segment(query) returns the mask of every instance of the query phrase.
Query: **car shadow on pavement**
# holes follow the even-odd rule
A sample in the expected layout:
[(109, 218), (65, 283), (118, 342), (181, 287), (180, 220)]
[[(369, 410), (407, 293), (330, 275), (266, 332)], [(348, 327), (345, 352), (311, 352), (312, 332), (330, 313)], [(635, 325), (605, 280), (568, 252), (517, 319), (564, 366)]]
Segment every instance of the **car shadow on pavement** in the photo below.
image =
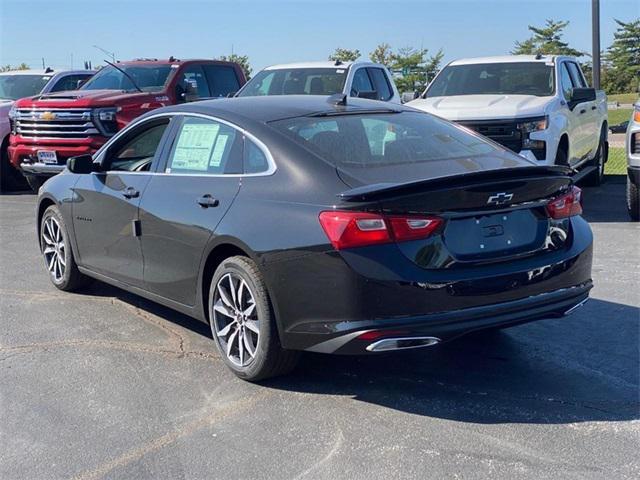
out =
[(632, 222), (627, 212), (626, 199), (626, 175), (607, 175), (604, 183), (598, 187), (585, 187), (581, 185), (583, 192), (583, 216), (589, 223), (618, 222)]

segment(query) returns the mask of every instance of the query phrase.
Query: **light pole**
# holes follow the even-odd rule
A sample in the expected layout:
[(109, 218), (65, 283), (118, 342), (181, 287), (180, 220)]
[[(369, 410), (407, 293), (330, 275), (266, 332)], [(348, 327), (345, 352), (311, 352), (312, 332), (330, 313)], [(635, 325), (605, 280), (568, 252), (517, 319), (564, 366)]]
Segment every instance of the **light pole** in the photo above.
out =
[(592, 70), (592, 81), (594, 89), (600, 89), (600, 75), (601, 71), (600, 50), (600, 15), (599, 0), (592, 0), (592, 57), (593, 61)]
[(115, 54), (97, 45), (91, 45), (95, 48), (110, 56), (112, 60), (113, 63), (115, 63)]

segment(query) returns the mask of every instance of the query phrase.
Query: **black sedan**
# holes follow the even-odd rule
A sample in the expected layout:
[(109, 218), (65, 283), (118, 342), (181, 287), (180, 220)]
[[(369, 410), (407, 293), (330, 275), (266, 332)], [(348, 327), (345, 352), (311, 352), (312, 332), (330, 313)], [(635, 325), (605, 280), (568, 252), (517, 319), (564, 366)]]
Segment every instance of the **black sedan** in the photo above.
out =
[(61, 290), (76, 290), (93, 278), (121, 287), (209, 323), (216, 344), (227, 365), (242, 379), (258, 380), (290, 371), (302, 350), (341, 354), (365, 354), (435, 345), (474, 330), (505, 327), (534, 320), (566, 315), (585, 302), (591, 289), (592, 233), (582, 214), (580, 190), (573, 185), (566, 167), (539, 166), (466, 129), (410, 108), (339, 96), (326, 97), (295, 96), (222, 99), (160, 109), (143, 116), (118, 133), (96, 155), (70, 158), (66, 172), (49, 180), (40, 190), (37, 213), (40, 247), (52, 282)]

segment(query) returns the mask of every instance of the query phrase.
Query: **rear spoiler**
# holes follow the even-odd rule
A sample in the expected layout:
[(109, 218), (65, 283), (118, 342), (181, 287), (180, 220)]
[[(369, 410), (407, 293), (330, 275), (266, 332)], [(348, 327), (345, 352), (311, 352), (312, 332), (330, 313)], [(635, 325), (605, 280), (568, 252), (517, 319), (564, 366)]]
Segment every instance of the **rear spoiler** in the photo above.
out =
[(363, 201), (382, 196), (395, 193), (402, 190), (409, 190), (419, 187), (428, 187), (432, 188), (449, 187), (477, 182), (492, 181), (504, 181), (523, 178), (546, 176), (571, 176), (575, 171), (570, 166), (539, 166), (508, 168), (481, 171), (450, 176), (425, 179), (407, 182), (395, 183), (388, 182), (365, 185), (341, 192), (337, 196), (341, 199), (347, 201)]

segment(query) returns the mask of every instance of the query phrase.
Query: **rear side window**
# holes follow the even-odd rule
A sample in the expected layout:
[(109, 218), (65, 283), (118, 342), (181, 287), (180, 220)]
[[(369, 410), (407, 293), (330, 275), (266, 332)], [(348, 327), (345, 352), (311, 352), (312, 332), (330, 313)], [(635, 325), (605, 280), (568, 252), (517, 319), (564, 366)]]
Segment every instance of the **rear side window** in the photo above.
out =
[(210, 97), (225, 97), (229, 94), (238, 91), (240, 86), (236, 71), (233, 67), (221, 65), (203, 65), (211, 94)]
[(373, 80), (375, 87), (375, 89), (378, 93), (378, 97), (380, 100), (387, 101), (391, 98), (393, 94), (385, 73), (382, 69), (378, 68), (369, 68), (370, 75)]
[[(191, 101), (196, 100), (199, 98), (207, 98), (211, 96), (207, 82), (202, 67), (198, 65), (192, 65), (183, 70), (176, 85), (176, 96), (179, 101)], [(187, 91), (188, 84), (194, 86), (197, 93), (197, 98), (188, 98), (188, 89)]]
[(573, 62), (567, 62), (569, 70), (574, 86), (581, 88), (588, 87), (580, 71), (578, 65)]
[(245, 139), (244, 154), (244, 173), (251, 174), (266, 172), (269, 168), (269, 164), (266, 156), (263, 150), (251, 140), (247, 138)]
[(562, 63), (560, 71), (560, 80), (561, 88), (563, 92), (565, 99), (570, 99), (573, 86), (572, 80), (568, 70), (567, 63)]
[(370, 79), (366, 68), (359, 68), (355, 73), (353, 79), (351, 92), (351, 96), (357, 96), (359, 92), (370, 92), (374, 90), (373, 86)]
[(242, 165), (242, 146), (241, 135), (233, 128), (225, 124), (212, 120), (195, 117), (186, 117), (179, 128), (170, 153), (166, 168), (166, 173), (219, 174), (239, 173)]

